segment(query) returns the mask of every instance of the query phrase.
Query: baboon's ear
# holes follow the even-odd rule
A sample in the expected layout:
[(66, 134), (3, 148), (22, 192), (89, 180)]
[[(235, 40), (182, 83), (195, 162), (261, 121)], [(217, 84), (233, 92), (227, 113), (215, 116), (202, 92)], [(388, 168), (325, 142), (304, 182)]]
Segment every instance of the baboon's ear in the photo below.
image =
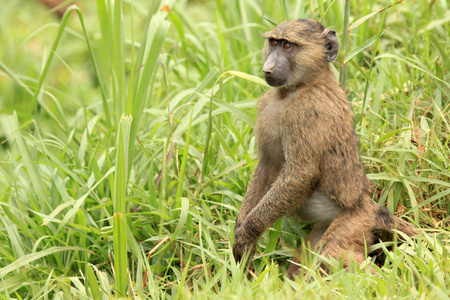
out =
[(327, 60), (328, 62), (332, 62), (336, 57), (338, 53), (339, 49), (339, 45), (338, 40), (336, 36), (336, 32), (334, 30), (326, 29), (324, 33), (325, 41), (325, 49)]

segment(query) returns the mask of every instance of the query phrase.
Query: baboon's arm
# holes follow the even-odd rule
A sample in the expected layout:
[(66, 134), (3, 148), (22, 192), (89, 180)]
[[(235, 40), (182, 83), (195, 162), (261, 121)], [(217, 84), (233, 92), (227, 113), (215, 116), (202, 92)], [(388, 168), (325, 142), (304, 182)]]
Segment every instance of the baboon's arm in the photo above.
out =
[(268, 179), (268, 171), (266, 167), (264, 162), (260, 161), (256, 167), (251, 180), (243, 202), (239, 211), (236, 221), (235, 228), (239, 228), (242, 224), (248, 214), (261, 200), (270, 188), (270, 183)]
[(233, 248), (233, 253), (236, 260), (240, 260), (245, 252), (250, 251), (250, 258), (255, 250), (256, 242), (260, 235), (270, 226), (289, 211), (296, 207), (311, 194), (315, 187), (318, 170), (315, 164), (301, 161), (293, 163), (288, 161), (285, 166), (270, 189), (256, 206), (250, 211), (246, 217), (240, 219), (239, 223), (235, 229), (235, 240)]
[(309, 164), (299, 162), (284, 167), (282, 171), (270, 189), (252, 211), (250, 212), (242, 225), (245, 232), (251, 240), (255, 240), (269, 227), (277, 220), (283, 216), (289, 211), (298, 206), (312, 193), (316, 185), (316, 175), (318, 172), (314, 164)]

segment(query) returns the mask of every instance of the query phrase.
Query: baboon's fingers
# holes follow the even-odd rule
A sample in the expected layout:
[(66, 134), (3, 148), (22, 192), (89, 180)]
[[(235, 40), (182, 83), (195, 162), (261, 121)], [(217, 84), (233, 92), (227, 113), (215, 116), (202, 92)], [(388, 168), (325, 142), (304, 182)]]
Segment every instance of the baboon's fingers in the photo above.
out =
[(235, 247), (233, 247), (233, 255), (236, 262), (240, 262), (242, 259), (242, 255), (241, 251), (237, 251), (239, 250)]
[(251, 261), (251, 259), (254, 255), (256, 251), (256, 249), (255, 245), (251, 245), (245, 244), (239, 242), (235, 242), (233, 246), (233, 255), (235, 259), (236, 262), (240, 262), (244, 260), (245, 257), (248, 257), (247, 262)]
[(246, 232), (243, 226), (240, 226), (235, 228), (235, 238), (233, 248), (233, 255), (236, 261), (237, 262), (241, 261), (246, 254), (248, 253), (249, 258), (253, 257), (254, 254), (256, 250), (256, 241), (250, 238)]

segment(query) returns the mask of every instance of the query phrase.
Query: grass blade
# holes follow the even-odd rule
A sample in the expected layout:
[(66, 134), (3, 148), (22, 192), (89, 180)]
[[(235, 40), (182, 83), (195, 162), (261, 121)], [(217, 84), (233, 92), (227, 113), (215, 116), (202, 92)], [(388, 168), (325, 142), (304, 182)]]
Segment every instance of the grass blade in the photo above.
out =
[(77, 247), (53, 247), (48, 249), (35, 253), (25, 255), (18, 259), (13, 263), (7, 266), (0, 269), (0, 278), (2, 278), (9, 273), (23, 267), (25, 267), (30, 263), (45, 257), (59, 252), (68, 251), (85, 251), (87, 250)]
[(126, 219), (124, 214), (120, 213), (114, 213), (113, 221), (114, 221), (113, 225), (114, 253), (115, 260), (114, 264), (115, 286), (116, 291), (118, 296), (122, 297), (127, 296), (128, 269), (127, 268), (128, 261), (127, 252), (127, 240), (125, 226)]
[(116, 212), (124, 214), (127, 212), (126, 207), (126, 194), (128, 178), (128, 166), (131, 162), (130, 163), (128, 159), (130, 135), (130, 130), (133, 118), (129, 116), (123, 116), (120, 121), (119, 126), (117, 137), (116, 150), (116, 167), (114, 181), (114, 208)]
[(340, 54), (340, 79), (339, 79), (341, 86), (345, 89), (346, 84), (347, 70), (347, 65), (345, 62), (345, 58), (348, 50), (349, 28), (350, 8), (350, 4), (351, 0), (346, 0), (345, 2), (344, 17), (344, 22), (342, 32), (342, 38)]
[(30, 118), (33, 111), (36, 107), (36, 105), (39, 95), (41, 95), (42, 91), (43, 84), (46, 78), (57, 49), (65, 29), (70, 16), (72, 10), (76, 9), (76, 6), (72, 6), (68, 9), (67, 9), (63, 16), (55, 39), (51, 47), (50, 52), (45, 62), (45, 64), (40, 76), (36, 87), (27, 113), (25, 117), (26, 119)]
[(90, 265), (89, 264), (86, 268), (86, 276), (88, 280), (89, 285), (86, 287), (88, 287), (88, 291), (87, 289), (86, 292), (90, 291), (91, 295), (94, 300), (100, 300), (101, 298), (100, 287), (98, 283), (97, 278), (95, 274)]

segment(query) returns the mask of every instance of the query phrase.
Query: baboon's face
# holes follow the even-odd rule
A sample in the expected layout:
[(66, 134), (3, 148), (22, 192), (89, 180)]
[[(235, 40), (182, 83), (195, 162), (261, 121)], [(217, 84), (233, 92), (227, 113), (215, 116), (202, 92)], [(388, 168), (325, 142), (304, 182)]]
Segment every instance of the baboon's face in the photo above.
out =
[(266, 61), (263, 67), (265, 78), (268, 84), (275, 87), (286, 86), (297, 86), (301, 84), (313, 81), (316, 76), (320, 74), (328, 67), (328, 63), (334, 60), (338, 51), (338, 42), (334, 31), (325, 29), (321, 24), (313, 20), (299, 19), (282, 23), (272, 30), (263, 34), (266, 39), (265, 52)]
[(270, 85), (276, 87), (285, 85), (289, 78), (293, 60), (295, 55), (298, 51), (298, 45), (285, 40), (273, 39), (269, 39), (267, 47), (269, 54), (263, 68), (264, 73), (266, 82)]

